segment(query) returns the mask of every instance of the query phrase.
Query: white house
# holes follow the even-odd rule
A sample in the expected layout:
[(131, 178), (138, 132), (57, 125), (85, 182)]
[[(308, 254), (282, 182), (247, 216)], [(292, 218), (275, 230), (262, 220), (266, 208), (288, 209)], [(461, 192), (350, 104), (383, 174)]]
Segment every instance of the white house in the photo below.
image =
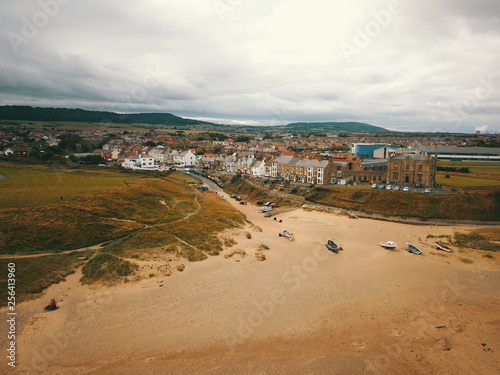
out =
[(251, 167), (251, 172), (252, 176), (258, 177), (262, 177), (265, 176), (265, 170), (266, 172), (265, 163), (266, 165), (265, 160), (258, 160), (254, 161)]
[(154, 163), (154, 158), (149, 155), (136, 155), (138, 156), (133, 156), (126, 158), (122, 164), (122, 167), (129, 169), (152, 170), (158, 170), (158, 165)]

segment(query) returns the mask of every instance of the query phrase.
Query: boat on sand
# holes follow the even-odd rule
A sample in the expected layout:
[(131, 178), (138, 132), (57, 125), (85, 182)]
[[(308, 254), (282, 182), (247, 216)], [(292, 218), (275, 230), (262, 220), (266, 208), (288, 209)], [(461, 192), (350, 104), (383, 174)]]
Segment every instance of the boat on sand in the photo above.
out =
[(280, 237), (284, 237), (290, 240), (290, 241), (293, 240), (293, 233), (292, 233), (285, 229), (283, 229), (279, 234)]
[(448, 252), (452, 252), (454, 250), (451, 247), (441, 242), (436, 241), (435, 243), (438, 250), (440, 250)]
[(407, 243), (407, 245), (408, 251), (412, 253), (417, 255), (421, 255), (422, 253), (422, 251), (415, 246), (409, 243)]
[(339, 248), (337, 244), (335, 244), (332, 240), (328, 240), (326, 246), (328, 249), (329, 250), (333, 252), (338, 254), (338, 252)]
[(392, 241), (388, 241), (384, 242), (380, 242), (380, 245), (385, 248), (388, 249), (395, 249), (397, 247), (397, 243), (396, 243)]

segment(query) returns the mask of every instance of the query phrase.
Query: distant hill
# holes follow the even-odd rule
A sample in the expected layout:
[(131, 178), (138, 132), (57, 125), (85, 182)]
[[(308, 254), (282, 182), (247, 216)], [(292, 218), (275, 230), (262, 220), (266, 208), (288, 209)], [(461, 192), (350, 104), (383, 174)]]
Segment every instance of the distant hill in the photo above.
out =
[(278, 127), (296, 131), (312, 131), (314, 130), (328, 132), (352, 132), (375, 133), (389, 133), (394, 132), (387, 129), (365, 123), (355, 122), (301, 122), (297, 123), (291, 123), (287, 125), (279, 126)]
[(48, 122), (53, 121), (88, 122), (93, 123), (120, 123), (127, 124), (138, 123), (155, 125), (156, 124), (184, 126), (189, 125), (216, 125), (211, 123), (179, 117), (169, 113), (148, 113), (126, 114), (120, 114), (112, 112), (100, 111), (94, 111), (79, 109), (55, 108), (46, 108), (26, 106), (0, 106), (0, 120), (42, 121)]

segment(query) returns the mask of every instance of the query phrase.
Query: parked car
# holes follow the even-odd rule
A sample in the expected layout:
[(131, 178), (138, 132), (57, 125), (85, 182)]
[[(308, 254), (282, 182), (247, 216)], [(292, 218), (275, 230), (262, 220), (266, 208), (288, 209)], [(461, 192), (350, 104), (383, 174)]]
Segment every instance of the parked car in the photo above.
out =
[(255, 203), (258, 205), (263, 205), (264, 203), (264, 201), (260, 200)]
[(418, 183), (416, 183), (415, 186), (417, 188), (421, 188), (422, 186), (422, 184)]
[(267, 206), (274, 208), (279, 207), (279, 204), (275, 203), (273, 203)]
[(244, 200), (241, 200), (239, 203), (242, 205), (246, 205), (248, 203)]
[(376, 189), (378, 188), (377, 184), (375, 183), (371, 185), (371, 188)]
[(400, 186), (395, 186), (394, 185), (393, 190), (399, 191), (401, 189)]
[(387, 185), (386, 188), (386, 190), (391, 190), (392, 189), (392, 185)]
[(405, 186), (405, 188), (404, 186), (402, 190), (405, 191), (409, 191), (409, 187), (407, 186)]
[(432, 193), (432, 190), (430, 188), (426, 188), (424, 191), (424, 193)]
[(377, 187), (380, 189), (385, 189), (385, 185), (383, 184), (382, 184)]

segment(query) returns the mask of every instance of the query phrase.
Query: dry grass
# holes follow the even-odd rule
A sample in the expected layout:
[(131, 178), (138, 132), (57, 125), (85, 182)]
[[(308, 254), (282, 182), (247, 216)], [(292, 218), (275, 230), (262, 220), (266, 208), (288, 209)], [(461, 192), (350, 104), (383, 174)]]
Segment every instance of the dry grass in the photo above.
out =
[(256, 260), (259, 261), (264, 261), (266, 260), (266, 256), (261, 252), (256, 252), (255, 255)]
[(231, 258), (235, 255), (240, 255), (241, 257), (245, 257), (247, 254), (244, 250), (240, 249), (236, 250), (231, 252), (232, 253), (226, 254), (224, 256), (225, 259)]

